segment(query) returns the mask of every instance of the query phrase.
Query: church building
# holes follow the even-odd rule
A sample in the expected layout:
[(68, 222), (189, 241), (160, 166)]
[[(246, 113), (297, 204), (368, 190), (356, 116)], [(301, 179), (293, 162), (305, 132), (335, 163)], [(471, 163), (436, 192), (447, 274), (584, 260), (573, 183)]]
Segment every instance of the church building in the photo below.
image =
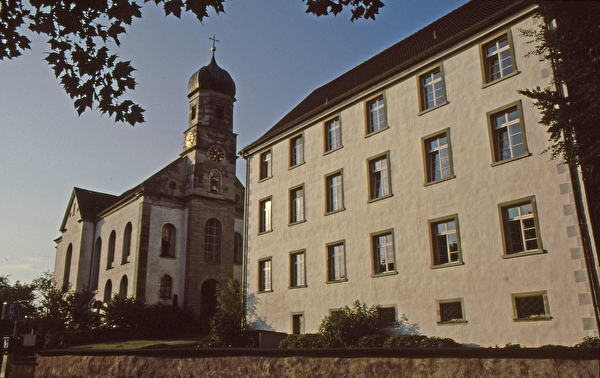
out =
[(316, 333), (323, 318), (356, 300), (375, 307), (387, 333), (419, 333), (487, 347), (515, 342), (528, 347), (549, 344), (574, 345), (587, 336), (598, 335), (598, 251), (594, 243), (585, 193), (578, 168), (561, 164), (542, 153), (549, 145), (549, 136), (532, 101), (516, 90), (554, 85), (551, 64), (527, 53), (535, 47), (520, 31), (538, 27), (534, 2), (523, 0), (473, 0), (314, 91), (257, 140), (240, 151), (247, 164), (246, 270), (244, 278), (248, 328), (294, 333)]
[(216, 64), (213, 46), (213, 57), (209, 64), (201, 68), (190, 78), (188, 86), (189, 110), (189, 123), (183, 133), (182, 152), (178, 158), (140, 184), (118, 196), (74, 188), (60, 227), (61, 236), (56, 241), (56, 256), (54, 274), (56, 281), (66, 289), (75, 290), (91, 289), (97, 291), (96, 299), (106, 302), (115, 294), (143, 298), (150, 304), (163, 302), (187, 307), (198, 314), (209, 316), (215, 309), (215, 294), (217, 286), (223, 287), (229, 279), (241, 280), (244, 188), (236, 177), (236, 136), (233, 132), (233, 110), (236, 88), (231, 76)]

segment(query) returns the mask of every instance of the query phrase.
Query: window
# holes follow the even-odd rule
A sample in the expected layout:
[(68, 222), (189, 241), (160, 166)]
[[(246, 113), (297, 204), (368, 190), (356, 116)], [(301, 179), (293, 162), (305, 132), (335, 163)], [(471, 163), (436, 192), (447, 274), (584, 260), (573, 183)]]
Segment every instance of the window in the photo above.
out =
[(450, 140), (449, 129), (435, 135), (423, 138), (423, 148), (425, 160), (425, 182), (430, 183), (455, 177), (454, 176), (453, 171), (452, 157), (450, 145)]
[(302, 134), (290, 139), (290, 167), (298, 165), (304, 162), (304, 147), (303, 138)]
[(175, 227), (171, 224), (165, 224), (162, 229), (161, 246), (161, 250), (160, 257), (175, 257)]
[(419, 77), (420, 101), (420, 110), (425, 111), (442, 105), (446, 103), (445, 92), (445, 87), (442, 67), (441, 65)]
[(211, 218), (206, 222), (205, 235), (205, 261), (211, 264), (220, 264), (221, 240), (221, 224), (217, 219)]
[(383, 323), (386, 326), (393, 326), (397, 325), (396, 314), (396, 308), (394, 307), (386, 307), (378, 306), (377, 309), (377, 314), (379, 321)]
[(431, 243), (433, 254), (433, 265), (436, 266), (454, 263), (462, 263), (462, 260), (458, 227), (458, 218), (456, 214), (448, 218), (429, 221), (431, 233)]
[(373, 256), (374, 274), (378, 274), (395, 272), (395, 267), (394, 244), (392, 231), (386, 231), (386, 232), (374, 235), (372, 235), (372, 248)]
[(126, 298), (128, 294), (127, 295), (128, 289), (128, 279), (126, 275), (124, 275), (121, 280), (119, 290), (119, 297), (122, 298)]
[(197, 111), (197, 107), (196, 105), (192, 105), (190, 109), (190, 120), (194, 120), (196, 117)]
[(213, 193), (220, 193), (221, 191), (221, 173), (217, 170), (213, 170), (210, 172), (209, 185), (209, 191)]
[(343, 194), (342, 175), (342, 171), (338, 171), (330, 175), (325, 178), (326, 192), (326, 213), (330, 213), (340, 211), (344, 209)]
[(169, 299), (171, 298), (172, 286), (172, 278), (168, 275), (163, 275), (161, 278), (160, 284), (159, 295), (160, 299)]
[(341, 129), (339, 116), (333, 119), (325, 122), (325, 152), (329, 152), (342, 147), (341, 142)]
[(272, 225), (271, 221), (272, 213), (271, 207), (272, 205), (271, 198), (267, 198), (259, 202), (259, 233), (267, 232), (272, 230)]
[(72, 244), (69, 244), (67, 248), (67, 252), (66, 252), (64, 268), (63, 277), (63, 282), (62, 287), (63, 291), (67, 291), (69, 289), (70, 273), (72, 257)]
[(520, 101), (499, 110), (488, 113), (493, 159), (493, 163), (501, 162), (528, 155), (525, 131), (522, 120), (521, 102)]
[(260, 180), (265, 179), (271, 177), (272, 173), (272, 164), (271, 160), (272, 158), (271, 153), (271, 149), (260, 154), (260, 170), (259, 168), (260, 173), (259, 174)]
[(242, 237), (239, 233), (235, 233), (234, 236), (234, 263), (242, 263), (242, 252), (243, 248), (242, 241)]
[(367, 134), (375, 133), (376, 132), (382, 130), (388, 126), (386, 126), (385, 111), (385, 106), (383, 94), (377, 97), (366, 102), (367, 126)]
[(272, 291), (272, 282), (271, 278), (272, 278), (271, 258), (266, 259), (259, 261), (259, 275), (258, 284), (260, 292), (268, 291)]
[(524, 199), (510, 202), (499, 205), (501, 216), (505, 254), (515, 256), (520, 254), (539, 253), (543, 252), (542, 245), (540, 237), (535, 200), (534, 196)]
[(290, 221), (289, 219), (290, 224), (301, 222), (305, 221), (304, 212), (304, 186), (301, 186), (290, 190)]
[(438, 302), (439, 310), (439, 319), (438, 324), (451, 323), (466, 323), (465, 317), (464, 317), (462, 301), (461, 299), (452, 299), (448, 300), (443, 300)]
[(122, 260), (122, 264), (129, 262), (129, 259), (131, 251), (131, 242), (132, 230), (132, 226), (131, 222), (128, 222), (125, 228), (123, 236)]
[(109, 302), (112, 297), (112, 282), (109, 278), (106, 283), (105, 285), (103, 297), (103, 302), (105, 303)]
[(102, 240), (100, 236), (96, 240), (95, 246), (93, 252), (92, 262), (92, 266), (90, 280), (90, 290), (98, 290), (99, 274), (100, 268), (100, 264), (102, 245)]
[(114, 230), (113, 230), (110, 235), (109, 240), (107, 255), (107, 264), (106, 269), (110, 269), (113, 268), (114, 261), (115, 255), (116, 233)]
[(485, 43), (481, 46), (482, 61), (484, 80), (485, 83), (489, 83), (499, 79), (507, 77), (516, 72), (515, 63), (513, 59), (514, 55), (512, 40), (510, 33), (506, 33), (489, 42)]
[(517, 321), (522, 320), (550, 320), (551, 318), (549, 308), (547, 293), (545, 290), (540, 292), (522, 293), (512, 295), (513, 311), (513, 320)]
[(368, 163), (369, 174), (370, 200), (387, 197), (391, 195), (391, 181), (389, 165), (389, 153), (386, 153), (385, 155), (371, 159)]
[(346, 280), (345, 253), (345, 246), (344, 242), (336, 242), (338, 243), (331, 244), (327, 246), (328, 262), (328, 281), (335, 281)]
[(306, 287), (305, 253), (304, 250), (300, 252), (295, 252), (290, 254), (290, 287)]
[(292, 334), (300, 334), (304, 333), (304, 315), (302, 314), (293, 314), (292, 317)]

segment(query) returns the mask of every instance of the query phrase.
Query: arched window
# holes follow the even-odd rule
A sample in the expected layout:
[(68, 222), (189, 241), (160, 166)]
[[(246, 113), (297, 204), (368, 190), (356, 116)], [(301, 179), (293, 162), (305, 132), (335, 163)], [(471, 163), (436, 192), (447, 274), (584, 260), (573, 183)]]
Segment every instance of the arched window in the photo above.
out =
[(234, 263), (242, 263), (242, 247), (243, 249), (242, 242), (242, 237), (239, 233), (235, 233), (234, 236)]
[(109, 240), (108, 247), (107, 260), (107, 264), (106, 269), (109, 269), (113, 268), (115, 254), (116, 234), (117, 233), (113, 230), (110, 235)]
[(169, 299), (171, 298), (172, 286), (172, 278), (168, 275), (163, 275), (161, 279), (160, 286), (159, 295), (161, 299)]
[(221, 191), (221, 173), (217, 170), (212, 170), (210, 173), (209, 183), (210, 187), (209, 188), (210, 192), (216, 193), (220, 193)]
[(127, 296), (128, 284), (128, 280), (126, 275), (124, 275), (121, 280), (119, 290), (119, 297), (122, 298), (126, 298)]
[(205, 234), (205, 258), (206, 262), (214, 264), (218, 264), (220, 262), (221, 242), (221, 223), (216, 219), (212, 218), (207, 221), (206, 225)]
[(72, 244), (69, 244), (67, 250), (65, 258), (64, 272), (63, 277), (63, 282), (62, 289), (66, 292), (69, 288), (70, 272), (72, 256)]
[(175, 257), (175, 227), (171, 224), (165, 224), (162, 229), (161, 249), (160, 256), (163, 257)]
[(112, 296), (112, 282), (109, 278), (106, 283), (105, 285), (103, 298), (103, 302), (107, 303), (108, 302), (109, 302)]
[(131, 249), (131, 244), (132, 226), (131, 222), (128, 222), (125, 228), (123, 236), (122, 260), (122, 264), (129, 262), (130, 253)]
[(100, 236), (96, 240), (95, 246), (92, 255), (92, 260), (90, 276), (90, 290), (98, 290), (98, 284), (100, 265), (100, 261), (102, 245), (102, 240)]

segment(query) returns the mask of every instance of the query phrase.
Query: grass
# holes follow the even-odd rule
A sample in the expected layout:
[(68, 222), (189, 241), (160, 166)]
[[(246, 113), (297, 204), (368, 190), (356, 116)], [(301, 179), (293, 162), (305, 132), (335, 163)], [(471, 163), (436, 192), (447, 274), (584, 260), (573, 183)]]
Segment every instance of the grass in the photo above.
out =
[(192, 347), (198, 345), (199, 339), (195, 338), (191, 339), (163, 340), (135, 340), (112, 342), (73, 346), (72, 349), (139, 349), (153, 347), (159, 347), (163, 346), (168, 347)]

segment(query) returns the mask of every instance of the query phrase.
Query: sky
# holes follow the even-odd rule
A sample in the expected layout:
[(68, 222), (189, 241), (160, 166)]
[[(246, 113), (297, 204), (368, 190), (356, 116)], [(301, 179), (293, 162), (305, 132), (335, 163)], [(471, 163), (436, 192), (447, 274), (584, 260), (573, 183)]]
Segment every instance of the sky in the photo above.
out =
[[(336, 16), (317, 17), (306, 13), (302, 0), (230, 0), (225, 2), (225, 12), (217, 15), (213, 12), (201, 23), (190, 13), (183, 14), (181, 19), (164, 16), (164, 11), (152, 2), (143, 4), (141, 19), (135, 19), (115, 51), (122, 60), (132, 60), (137, 88), (125, 96), (145, 108), (145, 123), (134, 126), (116, 122), (97, 111), (87, 111), (79, 116), (48, 65), (43, 60), (49, 48), (44, 39), (31, 33), (32, 49), (15, 59), (0, 62), (0, 275), (8, 276), (11, 283), (18, 281), (29, 283), (44, 272), (54, 270), (55, 241), (60, 235), (59, 228), (74, 187), (118, 195), (135, 186), (177, 158), (182, 151), (183, 133), (188, 127), (187, 83), (193, 73), (210, 62), (213, 34), (219, 41), (215, 57), (218, 64), (232, 76), (237, 89), (234, 111), (234, 132), (238, 134), (238, 151), (261, 136), (311, 92), (467, 2), (467, 0), (384, 0), (385, 6), (375, 20), (361, 20), (351, 23), (349, 10)], [(240, 158), (237, 165), (238, 178), (244, 183), (244, 161)]]

